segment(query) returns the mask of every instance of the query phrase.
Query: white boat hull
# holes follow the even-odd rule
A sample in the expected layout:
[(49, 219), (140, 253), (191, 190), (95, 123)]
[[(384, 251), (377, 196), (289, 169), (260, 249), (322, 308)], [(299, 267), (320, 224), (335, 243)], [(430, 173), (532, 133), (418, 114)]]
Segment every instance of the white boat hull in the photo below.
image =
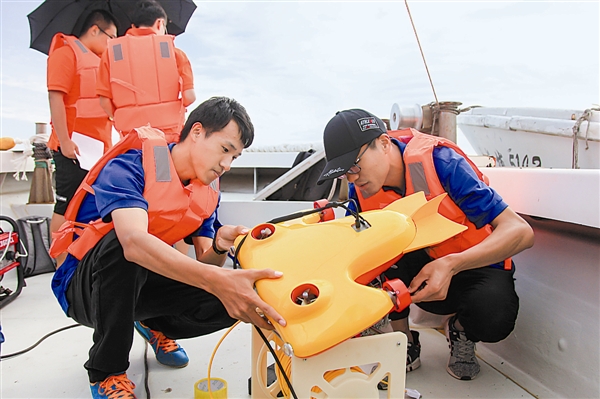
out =
[(590, 120), (581, 121), (577, 142), (577, 151), (574, 155), (573, 136), (573, 128), (583, 112), (577, 111), (525, 108), (490, 108), (480, 107), (461, 114), (457, 118), (457, 125), (478, 155), (488, 155), (496, 157), (497, 166), (516, 167), (573, 168), (575, 158), (577, 158), (577, 168), (586, 169), (600, 169), (600, 113), (592, 110)]
[[(536, 242), (533, 247), (515, 256), (516, 272), (516, 288), (520, 298), (520, 308), (516, 328), (507, 339), (499, 343), (478, 346), (498, 355), (503, 360), (495, 366), (515, 381), (540, 397), (579, 398), (600, 398), (600, 299), (599, 295), (600, 269), (600, 211), (598, 205), (598, 194), (600, 190), (600, 170), (485, 168), (484, 173), (490, 178), (490, 184), (510, 204), (512, 209), (524, 216), (534, 229)], [(546, 388), (547, 392), (535, 386), (534, 381)], [(487, 361), (493, 364), (493, 358), (487, 357)]]

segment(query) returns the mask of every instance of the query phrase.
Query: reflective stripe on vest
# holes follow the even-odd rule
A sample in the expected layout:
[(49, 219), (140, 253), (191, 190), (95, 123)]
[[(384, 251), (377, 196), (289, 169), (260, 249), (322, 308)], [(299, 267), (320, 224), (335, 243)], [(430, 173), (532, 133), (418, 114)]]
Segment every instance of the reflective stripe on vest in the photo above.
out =
[[(438, 177), (433, 160), (433, 149), (438, 146), (443, 146), (451, 148), (464, 158), (471, 166), (480, 180), (488, 185), (488, 180), (462, 150), (452, 142), (446, 139), (425, 134), (412, 129), (402, 129), (402, 130), (390, 132), (392, 136), (407, 144), (403, 154), (403, 158), (405, 166), (405, 174), (406, 196), (416, 192), (423, 191), (428, 201), (445, 191)], [(439, 258), (449, 254), (461, 252), (483, 241), (492, 231), (491, 226), (487, 225), (478, 230), (457, 205), (447, 196), (440, 205), (439, 213), (451, 220), (467, 226), (467, 230), (437, 245), (427, 248), (428, 254), (433, 258)], [(355, 189), (362, 211), (381, 209), (402, 196), (391, 190), (385, 191), (381, 189), (374, 195), (368, 198), (364, 198), (359, 189)], [(510, 258), (505, 263), (505, 268), (510, 269)]]
[(75, 222), (80, 206), (100, 172), (109, 160), (132, 149), (141, 149), (145, 183), (143, 194), (148, 203), (148, 232), (170, 245), (188, 236), (199, 228), (203, 221), (215, 211), (219, 196), (218, 179), (208, 186), (195, 179), (184, 187), (178, 177), (163, 134), (159, 130), (147, 127), (136, 129), (108, 151), (92, 168), (76, 192), (67, 209), (65, 216), (66, 221), (57, 233), (53, 233), (53, 240), (50, 250), (51, 256), (55, 257), (66, 251), (80, 260), (106, 234), (113, 229), (113, 223), (105, 223), (100, 219), (87, 224)]
[(96, 94), (96, 83), (98, 71), (100, 63), (100, 58), (81, 43), (79, 39), (74, 36), (58, 33), (53, 37), (50, 49), (49, 54), (58, 49), (64, 46), (68, 46), (74, 51), (76, 62), (76, 73), (79, 80), (79, 97), (76, 103), (70, 106), (76, 108), (76, 117), (80, 119), (91, 118), (107, 118), (106, 112), (101, 108), (98, 97)]
[(158, 129), (180, 132), (184, 122), (185, 110), (180, 94), (182, 81), (177, 68), (173, 41), (174, 37), (169, 35), (146, 35), (140, 36), (127, 35), (109, 41), (108, 51), (112, 100), (116, 108), (114, 115), (115, 128), (125, 134), (135, 128), (149, 124)]

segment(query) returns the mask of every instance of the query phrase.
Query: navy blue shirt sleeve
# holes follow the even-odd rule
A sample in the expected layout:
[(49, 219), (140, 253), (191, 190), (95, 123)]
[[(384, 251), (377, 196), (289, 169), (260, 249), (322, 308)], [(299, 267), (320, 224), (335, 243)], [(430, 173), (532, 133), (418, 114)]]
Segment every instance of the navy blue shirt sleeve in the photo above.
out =
[(131, 150), (109, 161), (100, 173), (92, 187), (94, 189), (97, 209), (104, 222), (109, 222), (112, 220), (110, 213), (116, 209), (127, 208), (140, 208), (148, 211), (148, 204), (143, 196), (144, 186), (144, 173), (142, 165), (141, 150)]
[[(359, 203), (358, 202), (358, 197), (357, 197), (355, 185), (352, 183), (348, 183), (348, 198), (354, 200), (349, 202), (347, 205), (350, 210), (354, 212), (358, 212)], [(346, 216), (348, 216), (352, 214), (348, 209), (346, 212)]]
[(204, 220), (201, 226), (192, 236), (200, 236), (209, 238), (214, 239), (216, 232), (214, 225), (213, 225), (216, 219), (216, 210), (211, 216)]
[(440, 181), (445, 190), (453, 201), (457, 204), (471, 222), (478, 228), (480, 228), (493, 221), (508, 206), (497, 192), (480, 180), (467, 160), (451, 148), (439, 146), (435, 148), (433, 152), (434, 165)]
[(200, 236), (209, 238), (213, 239), (216, 235), (216, 231), (222, 226), (218, 218), (218, 210), (220, 203), (221, 195), (219, 192), (219, 196), (217, 206), (214, 211), (210, 217), (204, 220), (200, 228), (196, 232), (191, 235), (194, 236)]

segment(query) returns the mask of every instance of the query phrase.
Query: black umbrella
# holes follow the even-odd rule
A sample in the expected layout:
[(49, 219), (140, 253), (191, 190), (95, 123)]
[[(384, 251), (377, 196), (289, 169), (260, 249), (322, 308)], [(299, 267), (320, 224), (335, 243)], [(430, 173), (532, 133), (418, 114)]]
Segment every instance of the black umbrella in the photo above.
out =
[[(135, 8), (136, 0), (45, 0), (41, 5), (28, 15), (31, 35), (30, 47), (44, 53), (48, 54), (51, 41), (55, 34), (59, 32), (78, 36), (87, 16), (93, 11), (99, 9), (105, 10), (111, 13), (117, 21), (118, 36), (122, 36), (131, 25), (131, 16)], [(196, 7), (192, 0), (158, 0), (168, 16), (167, 30), (169, 34), (177, 35), (184, 32), (187, 24)]]

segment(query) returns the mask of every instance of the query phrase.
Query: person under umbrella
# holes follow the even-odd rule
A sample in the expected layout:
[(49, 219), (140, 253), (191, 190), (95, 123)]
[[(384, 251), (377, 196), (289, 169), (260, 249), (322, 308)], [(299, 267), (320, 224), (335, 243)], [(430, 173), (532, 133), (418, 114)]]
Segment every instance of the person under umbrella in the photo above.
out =
[[(102, 107), (114, 122), (115, 129), (123, 136), (133, 129), (147, 124), (162, 131), (165, 135), (168, 142), (178, 142), (185, 118), (185, 108), (196, 100), (194, 88), (192, 67), (188, 58), (184, 52), (174, 46), (174, 36), (167, 34), (168, 17), (162, 6), (156, 0), (141, 0), (136, 3), (136, 7), (131, 15), (132, 25), (123, 37), (110, 41), (108, 50), (102, 56), (97, 85), (97, 93)], [(181, 241), (175, 245), (182, 253), (187, 254), (190, 246)]]
[(168, 142), (178, 142), (185, 116), (185, 108), (196, 100), (191, 65), (185, 53), (174, 46), (174, 36), (167, 34), (167, 14), (156, 0), (140, 0), (131, 18), (133, 26), (127, 31), (125, 36), (110, 41), (108, 49), (102, 56), (97, 87), (101, 106), (114, 121), (115, 127), (123, 136), (135, 128), (149, 124), (153, 127), (161, 130), (165, 135)]
[[(84, 23), (81, 33), (78, 37), (61, 33), (55, 35), (50, 46), (47, 71), (47, 86), (49, 98), (52, 131), (47, 145), (52, 151), (55, 166), (56, 186), (56, 201), (51, 223), (51, 232), (56, 232), (65, 221), (64, 214), (73, 195), (88, 171), (81, 168), (77, 157), (80, 153), (78, 147), (72, 139), (73, 133), (76, 132), (102, 142), (105, 151), (111, 147), (111, 122), (100, 106), (95, 90), (97, 72), (100, 62), (100, 55), (106, 50), (109, 39), (117, 36), (116, 20), (104, 10), (98, 10), (91, 13)], [(64, 255), (56, 259), (59, 266), (64, 259)]]

